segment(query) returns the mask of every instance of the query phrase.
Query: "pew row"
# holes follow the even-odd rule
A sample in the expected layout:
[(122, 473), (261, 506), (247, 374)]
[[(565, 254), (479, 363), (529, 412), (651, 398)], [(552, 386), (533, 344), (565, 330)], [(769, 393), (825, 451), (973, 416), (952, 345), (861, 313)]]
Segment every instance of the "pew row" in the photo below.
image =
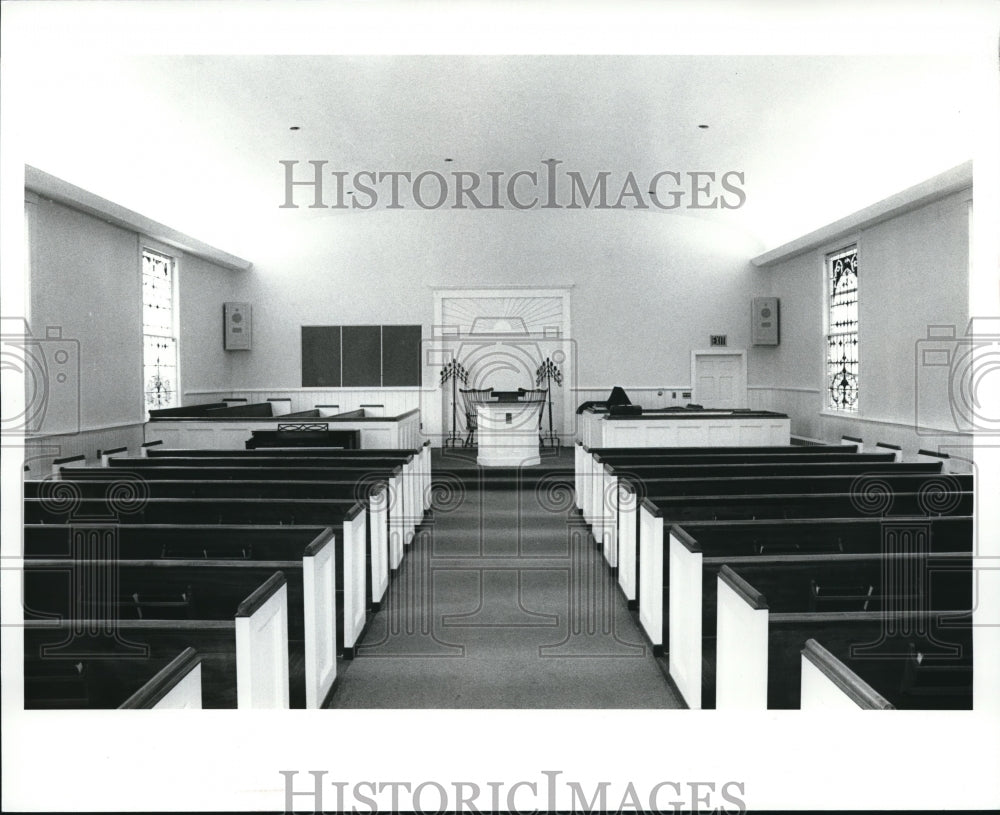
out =
[(186, 450), (156, 446), (145, 447), (144, 456), (151, 458), (230, 458), (234, 457), (276, 459), (293, 457), (296, 461), (304, 457), (350, 461), (364, 461), (370, 459), (399, 458), (403, 461), (406, 478), (413, 483), (413, 506), (420, 506), (424, 512), (430, 509), (432, 480), (431, 447), (428, 440), (418, 448), (410, 450), (383, 449), (345, 450), (322, 448), (298, 448), (293, 450), (278, 448), (261, 448), (254, 450)]
[(766, 476), (784, 476), (788, 478), (819, 475), (861, 476), (887, 472), (940, 473), (940, 467), (932, 463), (906, 464), (895, 463), (893, 456), (885, 454), (850, 455), (845, 461), (833, 456), (814, 457), (808, 461), (796, 461), (794, 457), (750, 456), (740, 462), (718, 461), (710, 457), (686, 466), (670, 462), (662, 464), (642, 463), (602, 464), (598, 492), (594, 499), (591, 524), (595, 541), (603, 550), (613, 569), (617, 565), (616, 554), (621, 511), (621, 492), (625, 484), (641, 496), (661, 494), (669, 488), (671, 494), (688, 494), (677, 483), (678, 478), (689, 480), (724, 477), (728, 480)]
[(24, 701), (25, 709), (104, 709), (117, 707), (121, 709), (161, 709), (202, 708), (201, 658), (193, 648), (185, 648), (179, 655), (157, 670), (163, 660), (43, 659), (25, 654)]
[[(920, 709), (972, 709), (972, 627), (971, 622), (972, 588), (971, 556), (963, 564), (951, 563), (932, 573), (933, 588), (919, 598), (886, 598), (872, 610), (809, 610), (808, 598), (813, 581), (878, 581), (881, 567), (878, 562), (798, 571), (724, 565), (718, 575), (716, 679), (718, 710), (799, 709), (801, 698), (801, 651), (809, 639), (822, 637), (826, 647), (897, 707)], [(950, 694), (933, 697), (916, 695), (906, 679), (913, 649), (920, 649), (922, 663), (933, 664), (942, 674), (959, 676)]]
[(351, 657), (367, 623), (368, 587), (366, 561), (367, 539), (364, 505), (351, 499), (306, 499), (300, 500), (233, 498), (167, 498), (148, 497), (135, 511), (110, 513), (108, 503), (103, 499), (82, 498), (65, 505), (56, 505), (45, 498), (24, 498), (24, 519), (26, 524), (80, 524), (88, 520), (122, 529), (133, 525), (166, 524), (237, 526), (290, 526), (329, 527), (333, 529), (336, 573), (343, 576), (343, 615), (339, 619), (338, 646), (347, 658)]
[(649, 479), (638, 484), (624, 477), (618, 483), (617, 521), (610, 525), (613, 533), (605, 559), (618, 564), (618, 583), (628, 603), (635, 608), (640, 595), (639, 584), (640, 493), (653, 504), (680, 496), (717, 496), (756, 493), (771, 495), (786, 494), (855, 494), (858, 512), (867, 507), (876, 508), (884, 503), (892, 510), (895, 494), (924, 496), (924, 504), (933, 508), (953, 492), (971, 492), (974, 487), (973, 476), (969, 474), (943, 477), (932, 467), (930, 472), (896, 468), (900, 465), (880, 466), (877, 471), (868, 471), (859, 475), (808, 475), (790, 476), (763, 474), (756, 476), (676, 479)]
[[(702, 520), (785, 520), (819, 518), (873, 518), (882, 513), (869, 513), (854, 493), (839, 494), (791, 494), (681, 497), (652, 501), (645, 499), (640, 509), (639, 558), (639, 598), (638, 603), (640, 624), (656, 649), (669, 650), (669, 634), (662, 629), (663, 605), (670, 586), (669, 576), (670, 562), (668, 553), (669, 531), (672, 525)], [(927, 514), (923, 493), (896, 493), (894, 509), (904, 516), (920, 517), (925, 521), (934, 516)], [(948, 493), (948, 502), (938, 506), (939, 515), (972, 515), (974, 504), (974, 492)]]
[[(664, 572), (662, 624), (669, 643), (668, 664), (670, 674), (690, 709), (715, 707), (714, 645), (716, 634), (717, 576), (723, 565), (769, 567), (777, 574), (785, 570), (838, 568), (837, 564), (871, 563), (884, 567), (867, 600), (872, 608), (888, 593), (886, 586), (902, 566), (920, 565), (921, 559), (933, 554), (940, 564), (956, 559), (961, 566), (972, 553), (972, 517), (916, 518), (895, 517), (884, 519), (806, 519), (775, 523), (770, 521), (698, 523), (672, 527), (669, 534), (669, 569)], [(814, 607), (827, 606), (838, 601), (819, 596), (810, 598)], [(908, 559), (888, 564), (900, 555)]]
[[(74, 502), (77, 497), (97, 500), (103, 498), (106, 502), (106, 515), (114, 515), (116, 511), (137, 509), (150, 497), (173, 498), (234, 498), (281, 499), (358, 498), (363, 501), (366, 509), (366, 596), (373, 611), (377, 611), (388, 587), (390, 563), (390, 524), (388, 488), (383, 480), (361, 484), (345, 478), (337, 481), (209, 480), (130, 480), (103, 470), (73, 471), (73, 480), (69, 480), (69, 473), (59, 481), (31, 480), (23, 482), (25, 498), (46, 498), (51, 502)], [(401, 560), (402, 546), (395, 555)]]
[(779, 456), (816, 456), (823, 457), (858, 452), (858, 448), (841, 445), (786, 445), (767, 447), (589, 447), (577, 441), (575, 448), (574, 468), (576, 500), (576, 506), (584, 515), (584, 519), (590, 522), (592, 492), (591, 488), (600, 473), (600, 468), (595, 460), (598, 456), (610, 462), (612, 456), (624, 456), (640, 461), (645, 460), (651, 463), (672, 461), (696, 463), (710, 457), (756, 455)]
[(81, 665), (79, 674), (84, 684), (83, 696), (73, 699), (75, 707), (119, 707), (183, 650), (192, 647), (201, 657), (202, 697), (206, 707), (285, 708), (289, 706), (289, 670), (287, 620), (287, 590), (283, 573), (276, 572), (242, 601), (227, 618), (170, 620), (154, 619), (117, 620), (112, 627), (107, 619), (24, 619), (25, 685), (25, 708), (53, 707), (51, 697), (37, 694), (37, 669), (69, 664), (71, 670)]
[(135, 471), (148, 479), (226, 479), (265, 478), (275, 480), (325, 480), (350, 477), (363, 484), (376, 482), (384, 477), (388, 478), (392, 567), (397, 569), (405, 546), (411, 542), (431, 502), (430, 448), (426, 445), (416, 451), (335, 451), (310, 449), (295, 453), (280, 450), (281, 455), (259, 455), (268, 451), (207, 451), (213, 455), (198, 455), (206, 451), (167, 451), (178, 455), (153, 455), (141, 458), (113, 458), (108, 462), (111, 469)]
[[(333, 532), (328, 528), (281, 528), (155, 527), (125, 526), (110, 530), (105, 526), (25, 526), (24, 599), (26, 614), (75, 618), (100, 616), (118, 620), (131, 618), (182, 619), (222, 616), (247, 587), (254, 585), (275, 569), (280, 569), (288, 582), (288, 629), (291, 646), (292, 705), (319, 708), (336, 680), (336, 655), (343, 636), (337, 625), (343, 610), (341, 575), (337, 573)], [(105, 587), (94, 597), (80, 596), (80, 587)]]

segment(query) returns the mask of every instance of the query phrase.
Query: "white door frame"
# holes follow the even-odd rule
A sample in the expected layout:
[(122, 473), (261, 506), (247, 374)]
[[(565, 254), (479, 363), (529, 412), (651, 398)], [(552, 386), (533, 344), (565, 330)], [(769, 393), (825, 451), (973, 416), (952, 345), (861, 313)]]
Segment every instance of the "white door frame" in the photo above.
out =
[(692, 350), (691, 355), (691, 370), (692, 402), (696, 404), (701, 404), (697, 390), (697, 365), (700, 357), (719, 356), (729, 356), (738, 357), (740, 364), (740, 378), (737, 384), (737, 391), (739, 404), (727, 405), (719, 405), (715, 407), (726, 408), (746, 408), (748, 403), (748, 377), (746, 349), (714, 348), (716, 349)]

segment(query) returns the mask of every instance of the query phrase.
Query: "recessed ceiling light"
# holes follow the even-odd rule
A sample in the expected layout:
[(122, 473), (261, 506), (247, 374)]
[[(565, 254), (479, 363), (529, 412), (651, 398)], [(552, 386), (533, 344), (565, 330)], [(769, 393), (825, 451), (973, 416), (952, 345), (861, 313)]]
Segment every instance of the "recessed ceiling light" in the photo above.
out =
[(709, 127), (709, 125), (705, 124), (699, 124), (698, 127), (700, 129), (708, 129)]
[(290, 125), (289, 130), (293, 131), (297, 131), (301, 129), (300, 126), (291, 126)]

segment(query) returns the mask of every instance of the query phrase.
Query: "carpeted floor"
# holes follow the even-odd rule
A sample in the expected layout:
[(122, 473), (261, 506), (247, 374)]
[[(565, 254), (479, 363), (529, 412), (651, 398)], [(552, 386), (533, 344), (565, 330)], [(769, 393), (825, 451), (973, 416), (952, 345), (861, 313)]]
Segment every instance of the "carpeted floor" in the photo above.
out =
[(680, 707), (649, 647), (644, 642), (587, 529), (572, 510), (572, 450), (544, 457), (541, 465), (521, 471), (482, 469), (474, 464), (474, 451), (434, 451), (434, 510), (410, 546), (381, 611), (373, 617), (354, 661), (342, 662), (331, 706), (341, 708), (663, 708)]

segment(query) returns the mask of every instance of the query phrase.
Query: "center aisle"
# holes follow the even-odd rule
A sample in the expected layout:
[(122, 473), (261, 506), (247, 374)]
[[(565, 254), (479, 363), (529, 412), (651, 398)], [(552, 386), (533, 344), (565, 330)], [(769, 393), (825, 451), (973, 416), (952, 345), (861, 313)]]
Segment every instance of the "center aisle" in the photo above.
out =
[(572, 450), (543, 458), (541, 465), (523, 470), (477, 468), (472, 450), (434, 451), (434, 510), (409, 548), (401, 568), (390, 587), (387, 602), (373, 619), (353, 661), (341, 664), (331, 708), (668, 708), (681, 707), (643, 639), (588, 532), (572, 508)]

